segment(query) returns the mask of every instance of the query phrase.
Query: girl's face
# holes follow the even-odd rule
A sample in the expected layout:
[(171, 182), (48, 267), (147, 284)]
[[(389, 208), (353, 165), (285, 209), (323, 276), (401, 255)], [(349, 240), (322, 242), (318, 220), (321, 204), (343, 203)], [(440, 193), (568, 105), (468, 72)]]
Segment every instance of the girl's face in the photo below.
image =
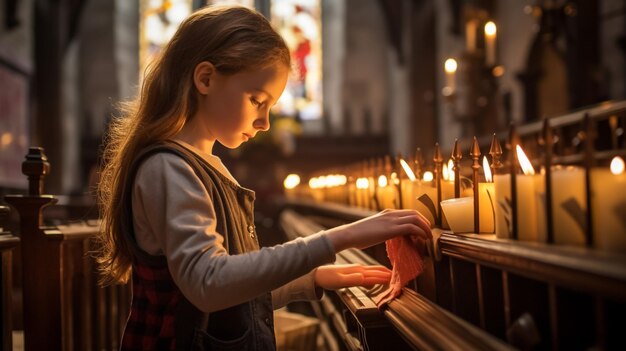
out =
[(226, 147), (235, 148), (253, 137), (260, 131), (266, 131), (270, 128), (269, 119), (269, 110), (275, 104), (285, 88), (288, 76), (288, 69), (282, 64), (275, 64), (264, 68), (244, 71), (231, 75), (225, 75), (215, 72), (210, 75), (206, 94), (200, 96), (198, 113), (195, 117), (198, 123), (196, 127), (204, 129), (199, 132), (206, 138), (213, 141), (217, 140)]

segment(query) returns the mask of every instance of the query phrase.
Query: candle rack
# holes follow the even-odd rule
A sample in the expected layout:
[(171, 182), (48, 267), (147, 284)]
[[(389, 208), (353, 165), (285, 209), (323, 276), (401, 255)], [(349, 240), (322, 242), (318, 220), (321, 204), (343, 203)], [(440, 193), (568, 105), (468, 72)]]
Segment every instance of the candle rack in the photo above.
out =
[[(384, 208), (417, 208), (417, 202), (422, 202), (427, 211), (432, 212), (434, 224), (441, 228), (444, 224), (441, 201), (451, 197), (457, 198), (473, 194), (473, 231), (477, 233), (485, 232), (480, 223), (481, 216), (479, 183), (481, 179), (480, 166), (481, 147), (489, 150), (489, 168), (494, 177), (508, 176), (509, 182), (506, 186), (510, 193), (502, 199), (489, 199), (496, 214), (505, 209), (506, 233), (497, 237), (515, 240), (530, 240), (554, 244), (576, 245), (590, 247), (598, 246), (594, 225), (599, 214), (594, 201), (593, 174), (598, 167), (606, 167), (607, 161), (616, 156), (626, 156), (623, 129), (626, 124), (626, 101), (602, 104), (586, 110), (525, 125), (511, 125), (506, 136), (502, 132), (486, 136), (456, 140), (450, 151), (452, 166), (444, 163), (441, 147), (436, 142), (430, 167), (425, 161), (420, 148), (416, 148), (415, 154), (404, 160), (402, 154), (397, 154), (392, 162), (391, 156), (365, 161), (353, 168), (349, 165), (331, 172), (349, 174), (348, 182), (353, 185), (345, 189), (356, 189), (355, 183), (360, 177), (368, 180), (366, 189), (362, 189), (363, 197), (360, 206), (367, 209), (378, 211)], [(528, 154), (531, 164), (539, 173), (532, 188), (533, 194), (520, 193), (520, 180), (527, 181), (522, 174), (516, 150), (518, 146)], [(563, 177), (577, 176), (581, 174), (580, 186), (571, 186), (580, 194), (563, 199)], [(337, 198), (338, 191), (323, 188), (315, 198), (323, 199), (338, 198), (354, 203), (358, 197), (345, 192)], [(417, 180), (408, 182), (400, 160), (408, 161), (407, 166), (412, 164)], [(571, 239), (564, 232), (565, 225), (571, 225), (581, 233), (581, 239)], [(531, 223), (525, 218), (520, 218), (520, 211), (534, 209), (533, 220), (537, 223)], [(380, 176), (386, 176), (388, 189), (383, 190), (378, 183)], [(531, 205), (520, 207), (520, 203), (532, 197)], [(427, 171), (433, 174), (433, 181), (423, 179)], [(500, 140), (506, 140), (506, 155), (501, 147)], [(454, 177), (454, 184), (446, 178), (451, 172)], [(470, 188), (465, 182), (468, 178), (473, 180)], [(523, 237), (520, 237), (520, 227), (524, 227)], [(463, 149), (469, 157), (463, 159)], [(536, 232), (532, 231), (533, 225), (537, 226)], [(555, 219), (564, 216), (565, 221)], [(528, 238), (529, 228), (532, 236)], [(604, 137), (598, 137), (601, 132)]]

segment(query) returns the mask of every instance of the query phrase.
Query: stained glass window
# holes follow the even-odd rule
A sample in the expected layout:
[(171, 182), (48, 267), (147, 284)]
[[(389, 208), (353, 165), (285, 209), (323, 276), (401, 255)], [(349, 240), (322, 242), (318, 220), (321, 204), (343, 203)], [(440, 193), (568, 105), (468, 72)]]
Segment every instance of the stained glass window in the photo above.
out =
[(321, 79), (322, 75), (321, 56), (321, 10), (319, 0), (271, 0), (271, 19), (273, 24), (286, 41), (292, 54), (293, 70), (286, 89), (276, 106), (276, 110), (279, 114), (289, 116), (297, 116), (303, 120), (312, 120), (319, 119), (322, 114), (322, 90)]
[(192, 8), (192, 0), (141, 0), (140, 5), (140, 55), (139, 59), (140, 71), (141, 77), (149, 63), (154, 57), (171, 38), (182, 21), (191, 14)]

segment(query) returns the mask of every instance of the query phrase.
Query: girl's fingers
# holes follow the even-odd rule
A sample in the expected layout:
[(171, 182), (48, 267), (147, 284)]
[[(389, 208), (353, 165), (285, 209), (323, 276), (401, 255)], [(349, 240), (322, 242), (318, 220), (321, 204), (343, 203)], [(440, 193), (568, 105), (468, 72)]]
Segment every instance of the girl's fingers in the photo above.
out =
[(414, 216), (405, 216), (407, 217), (402, 217), (397, 219), (397, 223), (401, 225), (405, 224), (409, 224), (416, 225), (422, 232), (426, 234), (425, 238), (430, 239), (428, 238), (432, 238), (432, 234), (431, 232), (430, 225), (426, 222), (422, 221), (420, 217)]
[(391, 276), (391, 272), (375, 271), (367, 271), (369, 272), (364, 272), (364, 275), (367, 277), (380, 277), (382, 278)]
[(363, 286), (370, 286), (378, 284), (388, 284), (391, 278), (391, 276), (385, 278), (381, 277), (365, 277), (360, 285)]

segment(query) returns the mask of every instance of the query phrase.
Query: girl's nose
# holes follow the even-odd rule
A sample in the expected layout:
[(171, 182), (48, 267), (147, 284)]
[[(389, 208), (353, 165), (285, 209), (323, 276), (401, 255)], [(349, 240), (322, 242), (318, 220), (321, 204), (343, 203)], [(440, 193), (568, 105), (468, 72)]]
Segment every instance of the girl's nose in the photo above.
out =
[(254, 128), (259, 130), (262, 131), (268, 131), (270, 127), (269, 116), (269, 111), (263, 113), (255, 120), (253, 124)]

